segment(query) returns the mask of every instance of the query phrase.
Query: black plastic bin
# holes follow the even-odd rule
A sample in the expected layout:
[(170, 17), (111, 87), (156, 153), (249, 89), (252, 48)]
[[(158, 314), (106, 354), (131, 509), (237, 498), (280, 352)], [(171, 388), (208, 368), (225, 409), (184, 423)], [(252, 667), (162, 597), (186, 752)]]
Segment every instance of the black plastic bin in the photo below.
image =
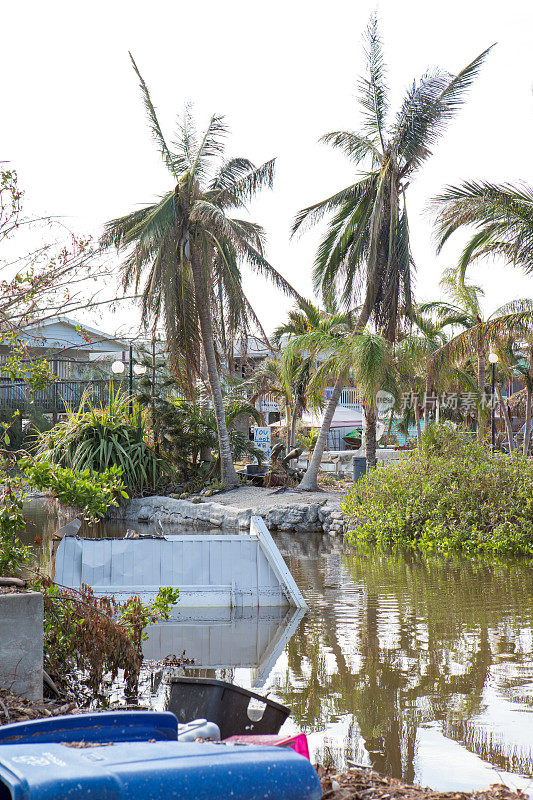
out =
[[(175, 714), (179, 722), (183, 722), (203, 718), (215, 723), (219, 726), (222, 739), (239, 734), (277, 734), (283, 723), (290, 714), (290, 709), (269, 699), (250, 691), (220, 680), (203, 678), (173, 677), (171, 683), (168, 710)], [(260, 719), (256, 718), (261, 714), (260, 707), (265, 706)], [(251, 700), (255, 701), (248, 710)]]

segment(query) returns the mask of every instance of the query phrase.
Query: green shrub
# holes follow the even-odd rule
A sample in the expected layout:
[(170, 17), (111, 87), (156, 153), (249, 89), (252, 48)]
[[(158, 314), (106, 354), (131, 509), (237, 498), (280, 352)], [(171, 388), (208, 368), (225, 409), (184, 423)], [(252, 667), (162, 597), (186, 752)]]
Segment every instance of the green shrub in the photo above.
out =
[(445, 425), (429, 430), (423, 437), (420, 448), (406, 455), (402, 461), (373, 470), (346, 492), (342, 508), (349, 518), (347, 539), (352, 543), (419, 548), (427, 553), (457, 551), (498, 555), (533, 555), (533, 463), (519, 455), (491, 454), (488, 448), (472, 441), (468, 434), (457, 432)]
[(149, 442), (150, 435), (145, 413), (135, 405), (130, 419), (128, 396), (110, 393), (109, 403), (104, 407), (93, 405), (88, 395), (84, 397), (78, 411), (67, 410), (67, 420), (58, 423), (49, 431), (42, 434), (37, 445), (37, 459), (41, 462), (48, 462), (80, 472), (87, 470), (93, 473), (103, 473), (114, 467), (122, 469), (121, 476), (129, 495), (141, 495), (155, 490), (163, 483), (167, 483), (171, 474), (170, 465), (163, 459), (158, 457)]
[(39, 490), (48, 490), (64, 505), (72, 506), (80, 510), (86, 520), (92, 524), (105, 515), (109, 507), (118, 505), (121, 498), (128, 499), (122, 479), (122, 472), (121, 468), (114, 466), (100, 473), (94, 473), (88, 469), (78, 472), (43, 461), (34, 462), (30, 459), (22, 459), (19, 463), (31, 485)]

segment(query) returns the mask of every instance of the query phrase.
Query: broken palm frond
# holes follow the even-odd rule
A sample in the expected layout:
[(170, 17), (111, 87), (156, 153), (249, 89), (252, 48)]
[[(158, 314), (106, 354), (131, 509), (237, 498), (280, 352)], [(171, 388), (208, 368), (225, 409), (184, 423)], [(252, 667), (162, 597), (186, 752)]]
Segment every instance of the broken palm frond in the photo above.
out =
[(5, 690), (0, 690), (0, 725), (62, 715), (80, 713), (80, 710), (74, 702), (68, 702), (51, 700), (35, 701), (29, 700), (12, 694)]
[(519, 791), (514, 791), (501, 784), (493, 784), (484, 790), (472, 792), (449, 791), (445, 792), (440, 792), (427, 788), (405, 783), (398, 779), (379, 775), (370, 768), (355, 768), (344, 773), (337, 773), (333, 770), (316, 765), (323, 791), (322, 800), (361, 800), (366, 797), (375, 800), (526, 800), (527, 795)]

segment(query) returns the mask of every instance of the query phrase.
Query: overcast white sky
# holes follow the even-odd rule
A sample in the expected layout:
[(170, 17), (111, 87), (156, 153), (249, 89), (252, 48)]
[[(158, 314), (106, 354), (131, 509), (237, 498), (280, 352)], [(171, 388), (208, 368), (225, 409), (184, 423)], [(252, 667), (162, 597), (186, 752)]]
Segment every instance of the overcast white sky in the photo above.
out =
[[(277, 156), (276, 187), (251, 206), (252, 217), (268, 230), (268, 259), (304, 294), (311, 296), (310, 273), (319, 230), (296, 241), (289, 241), (290, 222), (297, 211), (353, 181), (353, 167), (341, 156), (316, 141), (326, 131), (359, 126), (354, 86), (363, 66), (361, 38), (371, 11), (377, 8), (381, 21), (395, 111), (407, 84), (432, 64), (456, 72), (494, 41), (499, 43), (488, 59), (468, 101), (409, 190), (408, 202), (413, 250), (417, 264), (416, 293), (419, 300), (435, 297), (442, 267), (455, 263), (461, 240), (448, 245), (442, 257), (435, 256), (425, 204), (443, 185), (468, 178), (533, 182), (533, 3), (529, 0), (451, 0), (439, 4), (422, 0), (357, 0), (245, 2), (241, 0), (155, 1), (95, 0), (91, 3), (19, 1), (2, 5), (0, 159), (13, 163), (25, 192), (25, 210), (30, 213), (63, 215), (73, 230), (98, 235), (103, 222), (153, 200), (172, 185), (149, 134), (136, 78), (126, 53), (131, 50), (151, 90), (164, 127), (170, 134), (176, 114), (190, 98), (202, 123), (214, 110), (225, 114), (232, 131), (227, 147), (231, 155), (246, 155), (257, 163)], [(533, 280), (508, 267), (486, 264), (471, 273), (485, 288), (488, 311), (513, 297), (532, 295)], [(281, 320), (291, 303), (261, 279), (247, 276), (245, 288), (268, 331)], [(132, 314), (118, 311), (91, 322), (110, 331), (133, 328)]]

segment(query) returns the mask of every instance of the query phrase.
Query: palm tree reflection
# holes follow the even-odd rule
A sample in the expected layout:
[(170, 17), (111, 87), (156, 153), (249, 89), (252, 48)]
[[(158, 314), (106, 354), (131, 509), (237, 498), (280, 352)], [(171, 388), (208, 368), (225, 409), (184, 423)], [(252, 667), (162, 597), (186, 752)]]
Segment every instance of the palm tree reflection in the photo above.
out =
[(489, 683), (502, 702), (530, 710), (532, 706), (533, 648), (529, 632), (533, 613), (533, 578), (526, 564), (487, 564), (468, 561), (426, 562), (413, 556), (347, 553), (320, 554), (320, 544), (314, 556), (306, 542), (307, 555), (299, 559), (293, 549), (287, 560), (300, 585), (306, 589), (312, 608), (287, 646), (287, 672), (272, 674), (276, 694), (292, 709), (294, 720), (307, 732), (329, 729), (338, 722), (346, 735), (342, 749), (334, 747), (330, 736), (319, 755), (321, 760), (333, 760), (341, 764), (366, 757), (378, 771), (413, 781), (419, 727), (437, 721), (443, 733), (498, 768), (530, 775), (533, 765), (531, 750), (514, 742), (512, 729), (490, 724), (491, 700), (486, 696)]

